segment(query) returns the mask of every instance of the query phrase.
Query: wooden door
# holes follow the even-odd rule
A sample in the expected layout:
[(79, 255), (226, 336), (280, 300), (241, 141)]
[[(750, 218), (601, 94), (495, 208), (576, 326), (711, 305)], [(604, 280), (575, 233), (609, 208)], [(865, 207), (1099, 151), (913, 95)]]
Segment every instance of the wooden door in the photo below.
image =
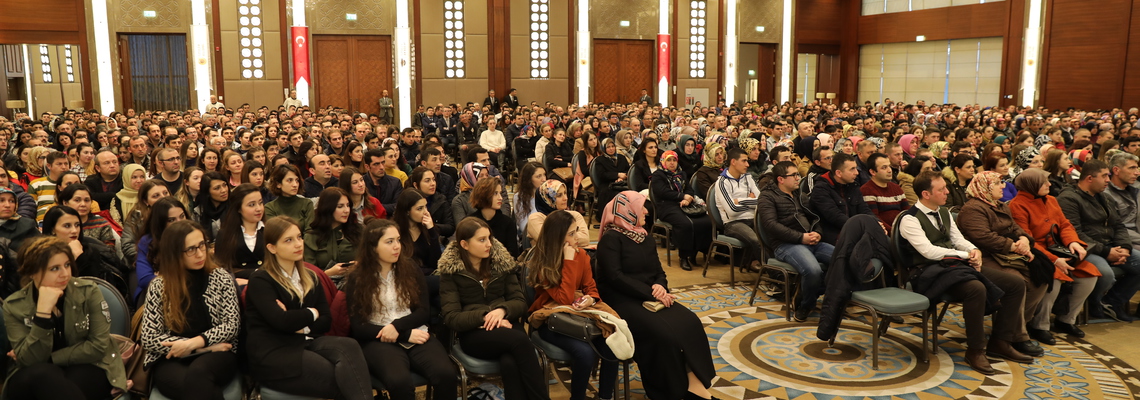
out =
[(640, 98), (642, 88), (652, 93), (656, 76), (654, 42), (646, 40), (625, 40), (595, 39), (593, 49), (593, 71), (594, 101), (601, 103), (619, 102), (624, 103), (636, 102)]
[(757, 78), (757, 102), (764, 103), (774, 104), (776, 99), (776, 82), (777, 44), (767, 43), (760, 43), (759, 47), (756, 80)]
[(383, 90), (392, 91), (392, 69), (390, 36), (313, 35), (314, 55), (314, 88), (317, 107), (325, 107), (330, 105), (347, 109), (353, 112), (379, 113), (378, 101)]

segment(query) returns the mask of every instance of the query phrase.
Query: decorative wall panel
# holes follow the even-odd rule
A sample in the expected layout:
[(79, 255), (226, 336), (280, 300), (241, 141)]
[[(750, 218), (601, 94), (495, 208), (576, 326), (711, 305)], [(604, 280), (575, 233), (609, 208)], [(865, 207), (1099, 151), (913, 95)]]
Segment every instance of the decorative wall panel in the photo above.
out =
[[(188, 26), (189, 18), (183, 18), (184, 1), (174, 0), (117, 0), (117, 7), (114, 18), (117, 18), (119, 28), (127, 30), (134, 28), (182, 28)], [(144, 17), (144, 11), (154, 11), (154, 17)]]
[[(739, 38), (742, 43), (779, 43), (781, 38), (783, 0), (746, 0), (738, 2), (738, 16)], [(762, 27), (762, 31), (757, 28)]]
[[(658, 0), (625, 0), (621, 1), (607, 0), (580, 0), (584, 1), (591, 1), (590, 12), (590, 28), (594, 38), (617, 39), (655, 39), (659, 29), (658, 10), (659, 4)], [(628, 21), (630, 26), (622, 26), (622, 21)]]
[[(308, 24), (317, 34), (339, 31), (353, 31), (372, 30), (381, 33), (389, 34), (393, 31), (395, 23), (395, 0), (307, 0)], [(347, 13), (356, 14), (356, 19), (351, 21), (346, 18)]]

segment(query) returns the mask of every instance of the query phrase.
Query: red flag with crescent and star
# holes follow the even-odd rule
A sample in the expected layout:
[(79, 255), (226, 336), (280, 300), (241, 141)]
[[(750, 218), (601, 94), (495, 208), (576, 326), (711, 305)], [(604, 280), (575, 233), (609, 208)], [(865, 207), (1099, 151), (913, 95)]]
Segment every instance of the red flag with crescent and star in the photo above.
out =
[(309, 63), (309, 54), (308, 31), (308, 27), (291, 27), (292, 46), (293, 54), (293, 82), (294, 86), (299, 92), (303, 91), (307, 92), (311, 82)]

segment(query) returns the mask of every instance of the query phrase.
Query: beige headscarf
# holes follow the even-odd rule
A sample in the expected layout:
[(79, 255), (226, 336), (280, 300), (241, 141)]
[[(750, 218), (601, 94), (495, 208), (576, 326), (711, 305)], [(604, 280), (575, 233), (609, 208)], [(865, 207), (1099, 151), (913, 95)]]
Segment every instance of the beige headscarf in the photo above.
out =
[(123, 217), (132, 210), (138, 201), (138, 191), (130, 186), (131, 177), (134, 171), (143, 171), (145, 174), (145, 168), (141, 165), (132, 163), (124, 166), (121, 173), (123, 188), (116, 195), (121, 205), (121, 209), (123, 213)]

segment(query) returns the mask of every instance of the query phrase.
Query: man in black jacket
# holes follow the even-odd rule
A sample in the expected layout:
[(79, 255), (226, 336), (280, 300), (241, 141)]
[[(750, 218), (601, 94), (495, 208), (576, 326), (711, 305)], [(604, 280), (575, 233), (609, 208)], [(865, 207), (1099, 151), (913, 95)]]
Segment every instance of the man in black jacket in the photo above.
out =
[(762, 188), (757, 207), (757, 216), (763, 238), (774, 251), (775, 258), (792, 265), (800, 275), (801, 295), (794, 306), (796, 322), (805, 322), (816, 305), (818, 297), (823, 293), (823, 270), (830, 261), (834, 247), (830, 244), (823, 242), (821, 234), (815, 231), (815, 216), (799, 201), (798, 188), (801, 177), (795, 164), (789, 161), (784, 161), (776, 164), (770, 172), (763, 177), (758, 185)]
[(97, 202), (102, 210), (110, 210), (112, 200), (123, 187), (123, 183), (120, 174), (119, 158), (112, 152), (108, 150), (103, 150), (98, 153), (95, 158), (95, 169), (97, 173), (89, 176), (84, 183), (90, 189), (92, 198)]
[[(1066, 188), (1057, 198), (1059, 205), (1083, 242), (1088, 246), (1086, 260), (1097, 267), (1101, 275), (1091, 296), (1090, 314), (1102, 314), (1123, 321), (1131, 321), (1136, 318), (1129, 307), (1131, 299), (1140, 287), (1140, 251), (1133, 249), (1130, 235), (1117, 211), (1115, 202), (1103, 194), (1108, 184), (1108, 167), (1103, 161), (1093, 159), (1086, 162), (1082, 169), (1081, 178), (1075, 187)], [(1114, 274), (1113, 267), (1121, 270), (1125, 274)]]
[(309, 166), (311, 175), (304, 180), (303, 196), (309, 198), (317, 198), (324, 189), (338, 186), (339, 178), (332, 176), (331, 163), (328, 156), (323, 154), (318, 154), (310, 159)]
[(820, 219), (820, 225), (823, 242), (834, 245), (839, 233), (843, 226), (850, 217), (860, 214), (874, 215), (863, 199), (860, 187), (855, 182), (860, 172), (857, 168), (855, 160), (851, 155), (840, 153), (833, 156), (832, 163), (832, 170), (816, 177), (809, 201), (810, 208)]

